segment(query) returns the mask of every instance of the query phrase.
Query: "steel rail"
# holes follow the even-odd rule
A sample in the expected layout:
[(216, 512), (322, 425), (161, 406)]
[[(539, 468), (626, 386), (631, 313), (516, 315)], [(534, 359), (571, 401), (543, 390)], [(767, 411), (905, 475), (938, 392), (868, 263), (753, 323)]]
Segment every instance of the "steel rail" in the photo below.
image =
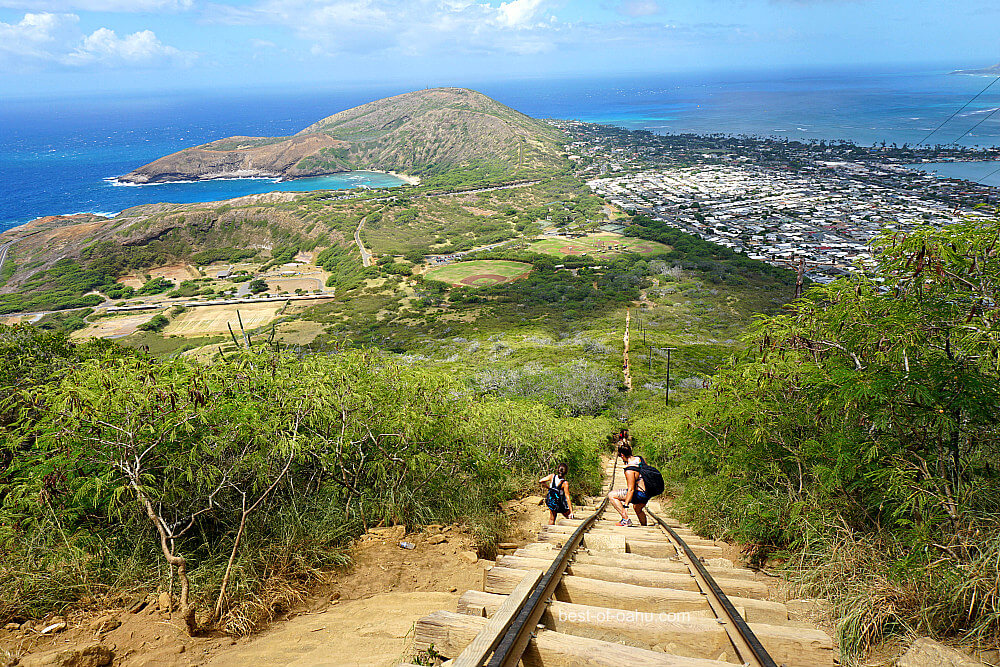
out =
[[(486, 667), (516, 667), (534, 634), (535, 629), (544, 612), (546, 606), (552, 599), (556, 587), (584, 535), (607, 508), (608, 499), (606, 495), (597, 510), (585, 520), (569, 537), (501, 639)], [(617, 456), (609, 487), (613, 489), (617, 468)]]
[(488, 663), (488, 667), (516, 667), (534, 634), (535, 629), (545, 610), (573, 554), (581, 542), (584, 534), (604, 511), (608, 503), (606, 496), (598, 509), (581, 524), (576, 529), (565, 543), (551, 565), (545, 573), (501, 640)]
[(708, 599), (709, 604), (717, 616), (724, 616), (724, 627), (741, 659), (745, 664), (754, 665), (758, 667), (777, 667), (776, 663), (757, 638), (745, 620), (739, 613), (728, 598), (705, 568), (701, 561), (682, 538), (662, 519), (647, 509), (646, 513), (658, 523), (682, 549), (697, 581)]

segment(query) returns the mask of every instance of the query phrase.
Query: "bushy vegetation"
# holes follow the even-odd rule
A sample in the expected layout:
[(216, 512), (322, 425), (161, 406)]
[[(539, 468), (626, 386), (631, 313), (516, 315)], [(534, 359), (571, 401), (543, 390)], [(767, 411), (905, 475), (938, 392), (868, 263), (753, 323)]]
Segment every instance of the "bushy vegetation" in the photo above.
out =
[(364, 267), (359, 260), (355, 257), (351, 248), (342, 246), (334, 245), (320, 252), (316, 259), (316, 264), (331, 273), (327, 281), (327, 286), (336, 287), (341, 290), (348, 291), (359, 287), (363, 282), (365, 278), (377, 275), (377, 271), (369, 267)]
[(151, 278), (144, 283), (135, 293), (136, 296), (147, 296), (159, 294), (171, 289), (174, 287), (174, 283), (168, 279), (161, 276), (162, 277)]
[(962, 635), (987, 645), (1000, 640), (1000, 596), (997, 591), (1000, 533), (1000, 442), (996, 417), (1000, 410), (1000, 345), (997, 334), (1000, 273), (997, 224), (969, 223), (934, 230), (930, 228), (879, 238), (878, 270), (813, 288), (783, 314), (760, 319), (746, 337), (747, 351), (720, 370), (710, 391), (678, 416), (646, 418), (632, 429), (641, 438), (658, 445), (674, 476), (686, 482), (680, 505), (699, 529), (751, 545), (758, 560), (773, 555), (794, 558), (806, 593), (832, 596), (840, 614), (841, 648), (848, 655), (856, 655), (888, 633), (913, 631), (941, 635)]
[(102, 286), (99, 288), (101, 292), (105, 294), (109, 299), (118, 300), (131, 298), (135, 293), (135, 289), (128, 285), (117, 282)]
[(299, 245), (294, 244), (274, 249), (270, 260), (261, 267), (261, 271), (266, 271), (272, 267), (281, 265), (292, 261), (298, 253), (300, 249)]
[(0, 596), (0, 621), (32, 617), (86, 597), (107, 602), (129, 590), (180, 585), (181, 614), (191, 630), (215, 624), (234, 634), (245, 633), (290, 602), (271, 591), (278, 579), (286, 590), (302, 590), (321, 567), (343, 563), (346, 541), (369, 525), (458, 521), (478, 526), (482, 554), (493, 554), (497, 507), (558, 459), (569, 461), (581, 492), (599, 489), (598, 442), (611, 428), (600, 419), (559, 419), (550, 407), (476, 397), (445, 373), (400, 366), (368, 350), (331, 350), (332, 354), (301, 357), (266, 349), (242, 349), (208, 365), (180, 358), (159, 360), (105, 341), (72, 346), (65, 337), (24, 326), (0, 327), (0, 434)]
[(104, 301), (102, 297), (95, 295), (83, 296), (87, 293), (113, 281), (113, 277), (99, 269), (87, 268), (70, 259), (61, 259), (48, 269), (33, 274), (21, 287), (18, 293), (0, 295), (0, 314), (89, 307), (98, 305)]
[(536, 364), (515, 368), (493, 367), (485, 369), (473, 378), (472, 385), (478, 392), (504, 397), (522, 397), (545, 403), (564, 416), (600, 415), (607, 409), (609, 401), (620, 391), (620, 378), (610, 375), (603, 369), (580, 362), (575, 362), (564, 368), (548, 369)]
[(794, 283), (795, 275), (791, 270), (774, 266), (765, 262), (750, 259), (743, 254), (671, 227), (668, 223), (639, 215), (633, 217), (633, 224), (627, 228), (625, 235), (655, 241), (671, 246), (672, 250), (665, 255), (665, 259), (678, 263), (681, 267), (702, 272), (713, 282), (735, 285), (746, 284), (748, 280), (758, 281), (763, 280), (788, 284)]
[(561, 265), (552, 256), (520, 251), (501, 250), (467, 255), (464, 259), (468, 261), (479, 259), (499, 259), (531, 263), (533, 269), (526, 278), (482, 288), (453, 288), (449, 300), (455, 304), (490, 304), (492, 314), (502, 320), (517, 319), (544, 313), (566, 322), (592, 317), (612, 307), (619, 307), (638, 299), (642, 287), (649, 285), (648, 264), (641, 256), (632, 254), (610, 259), (566, 258)]
[(115, 278), (135, 270), (147, 267), (162, 266), (187, 255), (190, 251), (190, 246), (176, 230), (172, 230), (162, 237), (141, 245), (124, 245), (111, 241), (101, 241), (85, 248), (81, 252), (81, 258), (91, 270)]
[(212, 248), (203, 250), (193, 254), (191, 257), (192, 262), (199, 265), (206, 265), (218, 262), (237, 262), (244, 259), (248, 259), (257, 255), (258, 251), (254, 249), (230, 247), (223, 248)]
[(210, 286), (207, 286), (202, 283), (211, 281), (211, 279), (205, 278), (195, 280), (184, 280), (175, 288), (167, 293), (168, 298), (187, 298), (202, 295), (215, 294), (215, 289)]
[(138, 329), (143, 331), (158, 332), (163, 330), (169, 323), (169, 319), (161, 313), (159, 313), (145, 323), (138, 325)]
[(48, 314), (41, 318), (35, 325), (40, 329), (62, 331), (67, 333), (81, 329), (86, 328), (88, 325), (86, 318), (95, 312), (91, 307), (79, 310), (62, 311)]

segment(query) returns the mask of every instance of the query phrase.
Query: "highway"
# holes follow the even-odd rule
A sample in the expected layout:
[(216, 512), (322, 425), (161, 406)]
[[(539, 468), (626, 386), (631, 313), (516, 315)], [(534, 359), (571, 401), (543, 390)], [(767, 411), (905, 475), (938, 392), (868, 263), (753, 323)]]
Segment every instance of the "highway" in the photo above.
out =
[(3, 244), (0, 248), (0, 273), (2, 273), (3, 266), (5, 261), (8, 254), (9, 248), (18, 241), (16, 239)]
[(372, 265), (371, 258), (371, 254), (364, 246), (360, 237), (360, 233), (365, 221), (367, 220), (367, 216), (362, 218), (358, 226), (355, 231), (354, 236), (355, 241), (360, 251), (364, 267), (368, 267)]

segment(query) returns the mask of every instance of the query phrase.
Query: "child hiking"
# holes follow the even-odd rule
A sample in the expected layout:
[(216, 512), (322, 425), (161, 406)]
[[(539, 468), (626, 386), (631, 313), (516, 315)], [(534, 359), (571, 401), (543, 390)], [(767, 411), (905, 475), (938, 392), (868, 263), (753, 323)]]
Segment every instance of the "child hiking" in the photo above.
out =
[(655, 468), (646, 464), (643, 458), (633, 454), (631, 445), (626, 441), (622, 441), (618, 448), (618, 456), (622, 459), (626, 483), (626, 488), (615, 490), (608, 494), (608, 498), (613, 507), (617, 510), (621, 518), (617, 525), (624, 526), (629, 526), (633, 525), (628, 516), (628, 508), (630, 504), (634, 505), (637, 517), (641, 525), (647, 525), (647, 518), (644, 509), (649, 500), (663, 491), (663, 480), (659, 471)]
[(549, 525), (554, 525), (558, 514), (561, 514), (570, 519), (574, 517), (568, 483), (566, 477), (569, 468), (565, 463), (561, 463), (556, 467), (556, 472), (540, 479), (539, 483), (547, 486), (546, 504), (550, 511)]

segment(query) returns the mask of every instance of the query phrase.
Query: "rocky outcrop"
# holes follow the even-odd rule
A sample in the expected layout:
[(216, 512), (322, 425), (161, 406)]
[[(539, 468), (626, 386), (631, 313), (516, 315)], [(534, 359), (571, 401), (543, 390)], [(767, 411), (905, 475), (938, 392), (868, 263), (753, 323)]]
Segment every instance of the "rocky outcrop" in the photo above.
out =
[(900, 657), (896, 663), (898, 667), (984, 667), (983, 663), (970, 657), (958, 650), (946, 646), (928, 638), (917, 638), (904, 655)]
[(99, 642), (94, 642), (85, 646), (70, 648), (65, 648), (47, 652), (29, 655), (21, 658), (17, 664), (20, 667), (104, 667), (111, 664), (114, 658), (114, 653), (110, 648)]
[(346, 143), (335, 139), (325, 134), (307, 134), (263, 144), (254, 142), (272, 141), (268, 139), (244, 137), (237, 137), (184, 150), (159, 159), (121, 177), (119, 181), (138, 184), (190, 180), (257, 177), (272, 178), (291, 178), (318, 175), (346, 169), (331, 169), (329, 165), (316, 164), (311, 168), (297, 166), (305, 157), (316, 154), (326, 148), (336, 149), (346, 147)]

